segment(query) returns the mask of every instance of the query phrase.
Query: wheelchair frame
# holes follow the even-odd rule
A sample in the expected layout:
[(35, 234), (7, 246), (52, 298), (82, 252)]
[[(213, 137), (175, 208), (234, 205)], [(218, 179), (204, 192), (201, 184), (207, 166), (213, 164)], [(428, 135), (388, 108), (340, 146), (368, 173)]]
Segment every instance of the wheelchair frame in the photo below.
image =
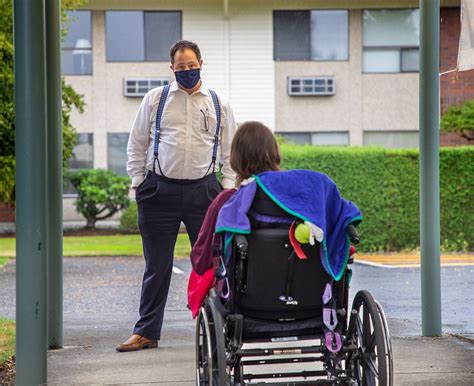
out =
[[(215, 289), (211, 289), (198, 315), (196, 326), (196, 377), (197, 385), (259, 385), (268, 384), (291, 385), (301, 384), (322, 385), (393, 385), (393, 362), (390, 335), (385, 315), (381, 306), (367, 290), (359, 291), (354, 298), (351, 311), (347, 313), (348, 307), (349, 281), (351, 273), (350, 268), (346, 266), (346, 270), (338, 285), (337, 304), (337, 317), (342, 329), (343, 346), (337, 354), (331, 353), (324, 344), (323, 333), (314, 335), (297, 335), (291, 338), (302, 344), (298, 346), (287, 346), (288, 338), (274, 339), (244, 339), (242, 335), (244, 316), (224, 307)], [(285, 371), (258, 373), (244, 372), (244, 368), (271, 365), (313, 364), (319, 362), (323, 364), (323, 370)], [(255, 343), (270, 344), (269, 347), (248, 349), (242, 346), (247, 343)], [(246, 243), (236, 243), (236, 250), (239, 255), (246, 252)], [(349, 264), (354, 262), (351, 256)], [(236, 282), (234, 288), (240, 284)]]

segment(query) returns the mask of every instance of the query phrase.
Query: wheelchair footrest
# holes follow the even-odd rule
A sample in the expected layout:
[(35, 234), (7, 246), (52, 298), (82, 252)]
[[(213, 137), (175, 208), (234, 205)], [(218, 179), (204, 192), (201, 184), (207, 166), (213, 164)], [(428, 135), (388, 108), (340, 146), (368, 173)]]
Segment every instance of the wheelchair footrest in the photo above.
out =
[(242, 361), (242, 364), (246, 366), (267, 365), (294, 363), (321, 362), (325, 360), (325, 356), (320, 356), (316, 357), (293, 358), (264, 359), (254, 360)]
[[(313, 371), (292, 372), (284, 373), (285, 372), (277, 373), (273, 373), (251, 374), (246, 374), (242, 377), (246, 380), (259, 379), (269, 379), (290, 378), (294, 378), (298, 377), (301, 378), (314, 377), (323, 376), (327, 376), (327, 372), (323, 370), (315, 370)], [(312, 384), (318, 384), (317, 380), (313, 381), (312, 380)], [(329, 382), (326, 380), (320, 380), (322, 381)]]
[(243, 356), (241, 357), (258, 356), (281, 355), (296, 355), (305, 354), (320, 353), (324, 350), (322, 346), (311, 346), (307, 347), (289, 347), (279, 348), (257, 349), (259, 348), (242, 350), (237, 353)]

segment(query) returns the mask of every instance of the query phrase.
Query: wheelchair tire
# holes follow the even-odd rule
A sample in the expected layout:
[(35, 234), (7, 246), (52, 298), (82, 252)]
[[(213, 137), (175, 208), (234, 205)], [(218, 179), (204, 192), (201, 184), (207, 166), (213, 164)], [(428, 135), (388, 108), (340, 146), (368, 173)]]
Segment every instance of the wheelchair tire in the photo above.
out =
[(349, 353), (346, 363), (346, 369), (348, 373), (359, 385), (366, 386), (375, 385), (388, 386), (387, 372), (386, 337), (384, 333), (384, 328), (380, 310), (372, 296), (368, 291), (359, 291), (354, 298), (352, 309), (358, 311), (350, 317), (355, 319), (349, 325), (354, 327), (347, 334), (347, 340), (356, 345), (357, 349), (355, 352)]
[(223, 326), (223, 318), (215, 308), (214, 305), (215, 298), (211, 297), (207, 298), (203, 307), (201, 307), (196, 324), (196, 384), (199, 386), (213, 386), (226, 385), (229, 383), (226, 364), (225, 341)]
[(392, 350), (391, 339), (387, 321), (386, 318), (385, 313), (380, 303), (376, 300), (375, 300), (381, 319), (383, 328), (385, 345), (386, 351), (386, 358), (388, 369), (387, 375), (388, 379), (387, 385), (392, 386), (394, 381), (393, 372), (393, 355)]
[(230, 375), (227, 370), (226, 351), (225, 340), (224, 321), (222, 316), (215, 306), (215, 302), (220, 301), (212, 290), (210, 295), (206, 300), (206, 305), (209, 307), (212, 318), (212, 323), (213, 331), (211, 331), (213, 338), (213, 355), (214, 359), (213, 364), (213, 376), (214, 384), (215, 385), (227, 385), (231, 384)]
[(196, 386), (209, 386), (213, 385), (213, 361), (211, 335), (208, 313), (204, 307), (201, 307), (196, 323), (196, 340), (195, 344), (196, 354)]

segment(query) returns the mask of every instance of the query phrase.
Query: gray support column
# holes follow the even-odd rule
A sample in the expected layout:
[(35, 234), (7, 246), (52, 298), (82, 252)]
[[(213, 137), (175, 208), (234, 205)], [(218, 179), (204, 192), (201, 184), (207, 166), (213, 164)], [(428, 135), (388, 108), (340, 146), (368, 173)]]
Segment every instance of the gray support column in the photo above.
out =
[(16, 381), (18, 385), (47, 383), (47, 302), (46, 207), (46, 102), (45, 61), (45, 14), (44, 1), (14, 0), (15, 120), (16, 144), (16, 325), (17, 332), (16, 341)]
[(63, 203), (62, 199), (63, 191), (62, 162), (62, 108), (61, 85), (60, 50), (60, 0), (46, 0), (46, 63), (47, 85), (47, 191), (48, 204), (47, 211), (47, 226), (48, 232), (47, 237), (48, 273), (48, 346), (52, 349), (63, 347), (63, 224)]
[(440, 210), (439, 147), (439, 117), (440, 113), (439, 78), (439, 56), (440, 4), (439, 0), (420, 0), (420, 146), (420, 225), (421, 257), (421, 291), (422, 313), (422, 336), (440, 336), (442, 331), (441, 316), (440, 261)]

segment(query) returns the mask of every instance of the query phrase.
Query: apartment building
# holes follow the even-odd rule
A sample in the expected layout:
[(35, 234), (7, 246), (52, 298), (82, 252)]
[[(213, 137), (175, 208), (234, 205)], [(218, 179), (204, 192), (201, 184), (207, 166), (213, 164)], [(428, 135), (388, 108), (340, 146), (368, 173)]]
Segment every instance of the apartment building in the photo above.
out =
[[(70, 167), (108, 168), (125, 175), (126, 149), (129, 130), (143, 95), (150, 89), (173, 81), (173, 74), (169, 67), (169, 46), (178, 39), (188, 39), (197, 42), (201, 49), (204, 62), (202, 76), (206, 84), (231, 101), (237, 121), (260, 120), (291, 141), (316, 145), (378, 145), (390, 147), (417, 147), (418, 141), (419, 19), (418, 0), (298, 0), (292, 1), (270, 0), (91, 0), (80, 10), (70, 13), (69, 33), (62, 44), (62, 70), (67, 82), (85, 97), (86, 106), (84, 114), (73, 114), (72, 121), (79, 134), (79, 141)], [(441, 70), (454, 69), (459, 35), (459, 0), (441, 0)], [(446, 78), (442, 79), (442, 108), (474, 97), (474, 70), (459, 74), (461, 78), (455, 86)]]

